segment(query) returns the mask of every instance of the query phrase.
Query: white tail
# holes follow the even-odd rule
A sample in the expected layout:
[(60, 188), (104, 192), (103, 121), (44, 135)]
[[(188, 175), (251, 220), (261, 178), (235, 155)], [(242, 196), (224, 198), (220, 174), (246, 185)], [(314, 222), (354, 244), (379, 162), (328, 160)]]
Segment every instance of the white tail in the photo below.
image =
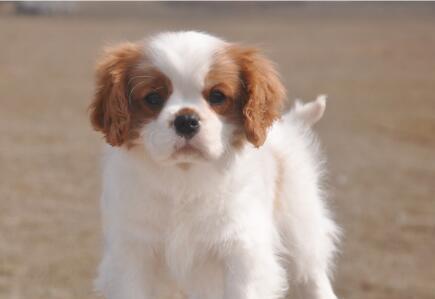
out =
[(300, 101), (301, 100), (296, 100), (293, 112), (296, 117), (306, 123), (307, 125), (312, 126), (321, 119), (324, 113), (326, 105), (326, 101), (327, 95), (319, 95), (316, 100), (305, 104)]

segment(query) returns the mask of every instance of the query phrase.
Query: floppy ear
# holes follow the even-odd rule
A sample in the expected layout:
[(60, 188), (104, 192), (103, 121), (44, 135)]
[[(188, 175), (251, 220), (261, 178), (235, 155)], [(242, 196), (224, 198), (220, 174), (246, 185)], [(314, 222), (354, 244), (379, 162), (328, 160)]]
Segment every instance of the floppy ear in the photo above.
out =
[(257, 50), (238, 46), (233, 46), (232, 50), (235, 55), (235, 59), (240, 66), (243, 94), (242, 106), (243, 122), (247, 139), (256, 147), (261, 146), (265, 141), (268, 129), (280, 116), (283, 103), (285, 96), (285, 90), (275, 69), (272, 63), (258, 52)]
[(124, 43), (115, 47), (107, 49), (97, 66), (96, 73), (96, 90), (94, 98), (90, 108), (91, 113), (90, 118), (94, 129), (103, 133), (107, 142), (113, 146), (121, 146), (127, 138), (130, 126), (130, 118), (128, 98), (128, 76), (134, 66), (139, 62), (143, 55), (141, 49), (137, 44), (129, 43)]

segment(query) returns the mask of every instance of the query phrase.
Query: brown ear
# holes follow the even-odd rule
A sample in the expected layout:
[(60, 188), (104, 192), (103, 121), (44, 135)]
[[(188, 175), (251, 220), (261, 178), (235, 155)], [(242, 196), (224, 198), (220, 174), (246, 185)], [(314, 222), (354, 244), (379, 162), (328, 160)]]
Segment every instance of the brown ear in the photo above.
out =
[(241, 69), (242, 84), (244, 94), (242, 102), (243, 108), (243, 119), (246, 137), (254, 146), (259, 147), (264, 143), (267, 135), (267, 131), (274, 121), (280, 117), (282, 107), (285, 96), (285, 90), (275, 69), (272, 63), (264, 57), (255, 49), (233, 46), (232, 51), (235, 55), (235, 59), (238, 63)]
[(96, 90), (94, 98), (90, 108), (91, 113), (90, 118), (94, 129), (103, 133), (107, 142), (113, 146), (121, 146), (126, 140), (130, 126), (130, 118), (128, 98), (128, 77), (133, 68), (138, 64), (142, 57), (143, 53), (139, 45), (131, 43), (125, 43), (120, 45), (106, 50), (96, 69)]

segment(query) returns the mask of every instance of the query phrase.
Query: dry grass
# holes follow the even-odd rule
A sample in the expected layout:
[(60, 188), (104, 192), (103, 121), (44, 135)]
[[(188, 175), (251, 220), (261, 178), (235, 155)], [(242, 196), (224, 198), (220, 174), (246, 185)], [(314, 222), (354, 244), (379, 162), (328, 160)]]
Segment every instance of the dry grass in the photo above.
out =
[[(317, 127), (329, 159), (329, 181), (334, 209), (346, 233), (336, 275), (336, 288), (341, 298), (390, 299), (430, 299), (435, 295), (435, 197), (435, 33), (434, 5), (405, 4), (390, 6), (375, 4), (360, 7), (342, 4), (337, 11), (330, 5), (281, 5), (277, 7), (251, 8), (243, 13), (239, 6), (230, 10), (222, 6), (217, 9), (177, 7), (177, 13), (168, 5), (141, 5), (133, 18), (126, 17), (128, 9), (123, 10), (124, 16), (116, 18), (97, 16), (95, 4), (88, 4), (86, 13), (65, 17), (18, 17), (5, 12), (0, 14), (0, 282), (0, 298), (64, 299), (93, 298), (91, 284), (99, 254), (100, 236), (98, 207), (99, 177), (98, 171), (99, 135), (90, 130), (86, 111), (92, 92), (93, 63), (102, 46), (111, 42), (140, 38), (150, 33), (168, 29), (192, 28), (210, 31), (234, 40), (261, 45), (278, 64), (291, 97), (313, 98), (319, 92), (330, 95), (326, 116)], [(112, 16), (118, 10), (112, 7)]]

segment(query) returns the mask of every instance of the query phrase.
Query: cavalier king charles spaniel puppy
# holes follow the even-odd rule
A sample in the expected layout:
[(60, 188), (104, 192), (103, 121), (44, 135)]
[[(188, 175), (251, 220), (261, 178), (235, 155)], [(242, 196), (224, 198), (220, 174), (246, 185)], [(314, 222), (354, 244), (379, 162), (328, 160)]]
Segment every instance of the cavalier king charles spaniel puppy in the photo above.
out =
[(325, 105), (324, 95), (309, 104), (298, 103), (289, 111), (284, 113), (285, 90), (272, 63), (255, 49), (228, 42), (205, 33), (189, 31), (161, 33), (138, 43), (127, 43), (108, 49), (97, 66), (95, 96), (90, 108), (92, 126), (103, 134), (107, 143), (103, 159), (102, 214), (105, 243), (95, 287), (108, 299), (279, 299), (289, 295), (302, 298), (335, 299), (330, 278), (338, 231), (330, 216), (320, 184), (321, 166), (317, 142), (309, 127), (322, 117)]

